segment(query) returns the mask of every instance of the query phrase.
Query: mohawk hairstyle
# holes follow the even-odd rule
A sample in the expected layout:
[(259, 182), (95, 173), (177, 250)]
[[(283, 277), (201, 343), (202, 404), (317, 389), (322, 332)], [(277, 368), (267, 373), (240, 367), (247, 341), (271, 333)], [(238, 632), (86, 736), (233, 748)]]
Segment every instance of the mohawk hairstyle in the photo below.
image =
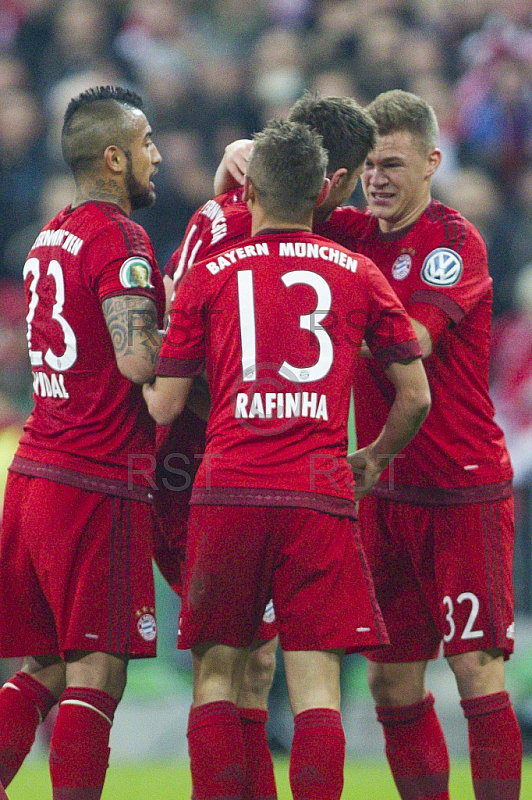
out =
[(141, 110), (143, 106), (142, 98), (137, 94), (129, 89), (125, 89), (119, 86), (111, 86), (107, 85), (89, 89), (81, 93), (76, 97), (70, 100), (65, 113), (63, 124), (65, 125), (76, 112), (80, 108), (99, 101), (106, 100), (113, 100), (123, 104), (131, 106)]
[(75, 178), (80, 174), (93, 170), (109, 145), (115, 145), (127, 150), (134, 135), (134, 122), (131, 110), (142, 110), (142, 99), (136, 93), (118, 86), (101, 86), (86, 90), (70, 101), (64, 116), (61, 140), (63, 158), (72, 171)]

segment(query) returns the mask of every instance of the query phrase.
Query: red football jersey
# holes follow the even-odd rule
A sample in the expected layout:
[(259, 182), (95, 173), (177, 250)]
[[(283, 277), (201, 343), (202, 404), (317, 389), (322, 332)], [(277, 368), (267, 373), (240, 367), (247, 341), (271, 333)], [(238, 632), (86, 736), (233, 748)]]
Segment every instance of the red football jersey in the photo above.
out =
[(235, 243), (251, 237), (251, 217), (247, 205), (242, 199), (242, 188), (214, 197), (198, 209), (190, 219), (181, 244), (172, 256), (165, 268), (165, 273), (177, 283), (181, 278), (186, 270), (196, 262), (214, 253), (221, 252)]
[[(147, 469), (154, 450), (154, 425), (143, 400), (141, 388), (123, 377), (117, 368), (114, 350), (101, 307), (104, 298), (128, 294), (141, 295), (154, 299), (162, 328), (164, 307), (164, 287), (149, 238), (143, 229), (127, 217), (115, 204), (89, 202), (72, 209), (66, 208), (46, 225), (35, 241), (24, 267), (25, 290), (28, 309), (28, 346), (33, 373), (35, 406), (26, 424), (13, 467), (17, 471), (70, 482), (100, 491), (117, 489), (113, 482), (148, 483), (140, 468)], [(85, 480), (79, 473), (92, 476)]]
[[(380, 233), (376, 217), (349, 207), (336, 209), (328, 222), (317, 227), (318, 231), (371, 258), (379, 267), (401, 300), (410, 316), (423, 324), (431, 334), (434, 352), (424, 361), (432, 392), (432, 408), (420, 431), (393, 464), (393, 475), (384, 472), (376, 494), (394, 499), (424, 503), (459, 503), (506, 496), (510, 491), (511, 467), (502, 431), (494, 421), (494, 409), (488, 391), (489, 347), (492, 297), (492, 281), (488, 273), (486, 246), (478, 232), (461, 214), (433, 200), (420, 218), (405, 232), (387, 235)], [(354, 386), (357, 434), (360, 447), (368, 444), (380, 429), (393, 400), (393, 389), (376, 360), (361, 360), (357, 363)]]
[(206, 367), (212, 398), (212, 409), (207, 431), (206, 455), (197, 474), (192, 502), (288, 505), (316, 505), (318, 496), (341, 501), (343, 509), (353, 506), (352, 474), (345, 460), (347, 449), (347, 422), (353, 371), (363, 337), (383, 368), (392, 361), (420, 355), (419, 345), (403, 307), (375, 265), (369, 260), (308, 232), (262, 232), (219, 255), (195, 264), (179, 283), (157, 368), (157, 375), (182, 377), (196, 374)]

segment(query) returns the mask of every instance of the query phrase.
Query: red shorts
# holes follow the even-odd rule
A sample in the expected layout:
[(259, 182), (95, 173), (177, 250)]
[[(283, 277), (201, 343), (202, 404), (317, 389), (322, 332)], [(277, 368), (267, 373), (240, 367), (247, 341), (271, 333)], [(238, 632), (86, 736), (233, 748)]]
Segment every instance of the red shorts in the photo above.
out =
[(268, 600), (272, 596), (282, 648), (286, 650), (321, 650), (345, 648), (353, 651), (386, 643), (387, 638), (362, 549), (356, 524), (350, 519), (336, 517), (310, 509), (245, 506), (211, 506), (193, 505), (190, 512), (185, 595), (181, 611), (178, 648), (187, 649), (203, 642), (215, 642), (236, 647), (249, 646), (254, 639)]
[[(182, 597), (190, 499), (193, 481), (205, 449), (205, 434), (206, 424), (186, 407), (184, 412), (169, 429), (158, 428), (158, 443), (156, 481), (158, 488), (154, 495), (157, 520), (153, 558), (161, 573), (175, 593)], [(257, 639), (266, 641), (276, 637), (277, 631), (273, 607), (270, 603), (265, 609), (263, 618), (257, 632)]]
[(156, 656), (156, 632), (152, 553), (154, 515), (151, 505), (68, 486), (46, 479), (26, 476), (10, 472), (7, 479), (0, 543), (0, 656), (5, 657), (65, 653), (71, 649), (124, 654), (133, 657)]
[(391, 641), (392, 646), (368, 655), (372, 660), (386, 662), (422, 661), (437, 657), (442, 640), (445, 656), (492, 648), (501, 648), (507, 658), (514, 648), (514, 618), (512, 572), (514, 529), (513, 498), (467, 505), (417, 506), (367, 496), (359, 504), (359, 515), (363, 542), (373, 576), (377, 596)]

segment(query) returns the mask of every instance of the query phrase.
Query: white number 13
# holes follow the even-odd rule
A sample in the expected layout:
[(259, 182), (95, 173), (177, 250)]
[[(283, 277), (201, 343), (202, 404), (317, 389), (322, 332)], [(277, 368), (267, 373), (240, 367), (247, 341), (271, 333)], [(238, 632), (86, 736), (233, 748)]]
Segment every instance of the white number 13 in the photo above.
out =
[[(300, 315), (300, 328), (313, 333), (317, 338), (319, 345), (319, 357), (314, 365), (307, 367), (294, 367), (285, 360), (278, 371), (281, 375), (294, 383), (316, 381), (325, 377), (332, 366), (334, 354), (332, 341), (328, 333), (320, 324), (330, 311), (332, 302), (331, 290), (324, 278), (316, 273), (306, 270), (296, 270), (284, 274), (281, 279), (287, 288), (297, 284), (309, 285), (315, 290), (317, 297), (316, 310), (310, 314)], [(253, 281), (253, 273), (250, 269), (237, 272), (242, 358), (243, 381), (252, 381), (256, 379), (256, 338)]]

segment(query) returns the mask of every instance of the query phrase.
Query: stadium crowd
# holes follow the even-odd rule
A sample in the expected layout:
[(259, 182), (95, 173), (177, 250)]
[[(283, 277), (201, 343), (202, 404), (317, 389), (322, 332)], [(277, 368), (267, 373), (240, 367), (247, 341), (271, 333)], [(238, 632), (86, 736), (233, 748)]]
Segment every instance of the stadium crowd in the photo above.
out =
[[(493, 384), (501, 416), (517, 446), (530, 423), (527, 411), (529, 349), (513, 346), (528, 330), (530, 316), (528, 246), (529, 199), (527, 191), (532, 164), (532, 18), (527, 2), (483, 2), (461, 9), (456, 2), (287, 2), (266, 0), (249, 3), (162, 0), (121, 2), (7, 0), (0, 13), (0, 175), (1, 184), (0, 289), (6, 299), (0, 322), (6, 332), (1, 364), (0, 405), (8, 427), (26, 410), (30, 395), (24, 351), (26, 329), (20, 267), (43, 225), (72, 199), (72, 179), (64, 169), (58, 133), (67, 100), (92, 85), (122, 84), (142, 93), (164, 159), (157, 182), (158, 202), (154, 209), (134, 215), (150, 234), (161, 269), (181, 242), (192, 211), (212, 195), (212, 178), (228, 141), (248, 137), (269, 119), (284, 117), (306, 87), (325, 95), (350, 95), (365, 106), (379, 93), (398, 87), (415, 93), (433, 105), (441, 121), (443, 167), (434, 178), (434, 197), (460, 210), (477, 226), (486, 240), (494, 282), (496, 315)], [(467, 719), (495, 712), (510, 714), (507, 695), (496, 684), (468, 687), (453, 664)], [(118, 160), (104, 168), (120, 171), (126, 192), (125, 212), (151, 204), (136, 201), (137, 181)], [(189, 734), (206, 724), (203, 705), (225, 702), (225, 695), (208, 691), (200, 704), (201, 718), (189, 721)], [(487, 796), (486, 763), (471, 758), (478, 797)], [(507, 769), (505, 797), (517, 797), (518, 787), (513, 761)], [(478, 648), (503, 663), (501, 636)], [(104, 716), (109, 723), (122, 691), (105, 683), (105, 698), (114, 700)], [(485, 723), (470, 723), (472, 754), (484, 734)], [(151, 286), (135, 274), (125, 280), (120, 272), (123, 287)], [(406, 710), (425, 704), (412, 694), (400, 699)], [(385, 706), (395, 704), (383, 695), (370, 679), (374, 699)], [(524, 484), (530, 471), (526, 459), (517, 476)], [(55, 697), (61, 692), (51, 680), (41, 682)], [(404, 782), (402, 773), (391, 760), (398, 788)], [(441, 331), (431, 316), (428, 339)], [(71, 777), (57, 773), (60, 786), (70, 786)], [(89, 198), (103, 202), (96, 183)], [(100, 693), (100, 683), (87, 682), (89, 692)], [(386, 169), (373, 154), (375, 173)], [(120, 372), (137, 384), (147, 378), (130, 377), (119, 365)], [(103, 305), (107, 323), (115, 308)], [(156, 149), (149, 170), (160, 163)], [(364, 206), (359, 189), (353, 203)], [(471, 638), (468, 621), (462, 639)], [(485, 708), (488, 697), (500, 704)], [(37, 671), (51, 668), (39, 662)]]
[[(381, 91), (400, 87), (419, 94), (436, 108), (442, 135), (443, 163), (434, 182), (434, 195), (464, 213), (482, 233), (488, 245), (490, 270), (494, 280), (494, 313), (509, 330), (521, 312), (513, 297), (520, 272), (529, 263), (532, 228), (532, 17), (527, 0), (479, 0), (468, 4), (450, 0), (164, 0), (3, 0), (0, 14), (0, 273), (3, 301), (0, 313), (0, 388), (3, 418), (9, 425), (13, 412), (30, 410), (31, 392), (26, 356), (21, 267), (33, 239), (45, 221), (69, 201), (72, 185), (61, 158), (57, 133), (67, 100), (90, 85), (120, 83), (142, 94), (164, 158), (158, 178), (158, 204), (136, 216), (151, 237), (161, 269), (179, 244), (191, 213), (212, 194), (212, 176), (227, 143), (260, 129), (268, 119), (282, 117), (306, 87), (324, 94), (350, 95), (365, 105)], [(516, 380), (506, 374), (506, 359), (494, 359), (499, 371), (493, 376), (503, 406)], [(361, 194), (355, 194), (355, 203), (363, 203)]]

